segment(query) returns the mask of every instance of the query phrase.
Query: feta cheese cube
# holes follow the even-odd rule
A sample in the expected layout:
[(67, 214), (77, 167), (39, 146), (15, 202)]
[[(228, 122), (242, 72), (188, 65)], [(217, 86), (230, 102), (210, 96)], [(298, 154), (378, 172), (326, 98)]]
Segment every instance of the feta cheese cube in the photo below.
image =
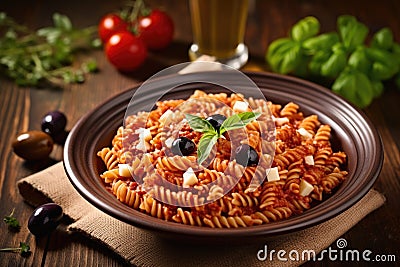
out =
[(187, 171), (184, 173), (183, 174), (183, 186), (186, 187), (192, 186), (198, 183), (198, 180), (196, 175), (191, 167), (189, 167)]
[(166, 121), (168, 117), (172, 115), (173, 113), (172, 111), (168, 109), (169, 110), (167, 110), (160, 116), (159, 121), (161, 123), (165, 124)]
[(153, 138), (152, 137), (150, 129), (146, 128), (140, 128), (136, 130), (135, 133), (139, 134), (139, 139), (146, 140), (144, 141), (149, 141)]
[(136, 149), (140, 150), (145, 152), (151, 148), (151, 146), (148, 142), (143, 139), (140, 139), (138, 144), (136, 145)]
[(241, 101), (236, 101), (232, 108), (235, 112), (244, 112), (248, 111), (248, 106), (249, 106), (247, 102)]
[(276, 181), (280, 180), (280, 178), (279, 174), (278, 169), (277, 167), (272, 167), (274, 168), (270, 168), (267, 174), (267, 179), (269, 182)]
[(287, 117), (277, 118), (273, 117), (273, 120), (277, 126), (280, 126), (286, 123), (289, 123), (289, 119)]
[(305, 156), (304, 159), (306, 164), (311, 165), (313, 166), (314, 164), (314, 159), (312, 155), (307, 155), (309, 156)]
[(132, 174), (132, 167), (128, 164), (118, 164), (118, 172), (119, 176), (126, 177), (130, 177), (132, 176), (131, 172)]
[(308, 196), (314, 189), (313, 185), (312, 185), (303, 179), (302, 179), (300, 183), (300, 195), (303, 196)]
[(310, 139), (314, 136), (312, 134), (307, 131), (307, 130), (303, 128), (299, 128), (297, 131), (302, 137), (304, 139)]
[(173, 147), (172, 146), (172, 142), (173, 144), (174, 138), (172, 137), (170, 137), (165, 140), (165, 145), (169, 148)]

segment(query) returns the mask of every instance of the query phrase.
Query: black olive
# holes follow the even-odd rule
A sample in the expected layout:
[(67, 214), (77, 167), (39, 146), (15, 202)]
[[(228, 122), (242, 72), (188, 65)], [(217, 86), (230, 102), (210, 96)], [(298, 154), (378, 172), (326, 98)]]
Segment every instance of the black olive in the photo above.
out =
[(58, 205), (54, 203), (48, 203), (40, 206), (35, 209), (32, 213), (29, 219), (28, 224), (28, 228), (32, 234), (38, 237), (48, 234), (54, 230), (58, 225), (63, 216), (63, 212), (62, 208)]
[(48, 113), (42, 118), (41, 127), (42, 131), (46, 132), (48, 134), (53, 137), (59, 135), (57, 134), (63, 133), (67, 123), (67, 119), (65, 115), (61, 112), (56, 110), (57, 111), (52, 111)]
[(238, 146), (235, 152), (235, 156), (236, 162), (244, 166), (258, 165), (259, 158), (258, 154), (254, 148), (247, 144), (243, 144), (239, 146)]
[(173, 141), (171, 148), (172, 153), (176, 155), (185, 156), (189, 155), (195, 151), (196, 146), (194, 142), (193, 141), (186, 137), (179, 137)]
[(227, 118), (223, 115), (219, 114), (216, 114), (212, 115), (205, 119), (214, 127), (214, 129), (218, 131), (220, 128), (222, 124), (226, 119)]

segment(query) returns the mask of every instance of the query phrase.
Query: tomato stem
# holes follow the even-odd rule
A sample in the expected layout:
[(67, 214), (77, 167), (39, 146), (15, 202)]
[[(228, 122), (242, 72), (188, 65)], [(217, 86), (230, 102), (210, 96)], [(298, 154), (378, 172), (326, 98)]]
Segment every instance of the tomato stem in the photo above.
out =
[(132, 33), (136, 35), (139, 34), (138, 29), (138, 20), (140, 17), (147, 16), (151, 13), (151, 9), (147, 7), (145, 1), (143, 0), (134, 0), (129, 2), (126, 6), (120, 13), (121, 18), (125, 20), (129, 25), (129, 29)]

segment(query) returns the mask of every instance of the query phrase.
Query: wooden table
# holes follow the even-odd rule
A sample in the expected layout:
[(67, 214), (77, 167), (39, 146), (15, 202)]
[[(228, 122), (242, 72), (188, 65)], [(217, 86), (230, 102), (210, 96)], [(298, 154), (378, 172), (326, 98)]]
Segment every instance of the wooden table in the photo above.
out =
[[(80, 117), (105, 100), (138, 82), (143, 81), (165, 67), (188, 61), (187, 51), (191, 41), (191, 28), (187, 1), (180, 0), (154, 1), (149, 4), (163, 8), (170, 14), (175, 22), (176, 30), (173, 44), (162, 52), (152, 53), (142, 68), (128, 75), (119, 73), (107, 61), (102, 51), (95, 51), (79, 56), (77, 60), (93, 56), (98, 62), (101, 72), (89, 76), (86, 82), (82, 84), (67, 85), (61, 90), (46, 88), (21, 88), (5, 78), (0, 78), (0, 215), (3, 219), (15, 207), (15, 215), (23, 225), (19, 233), (11, 233), (2, 221), (0, 228), (0, 247), (17, 246), (20, 241), (29, 242), (33, 253), (26, 259), (15, 253), (0, 253), (0, 266), (37, 266), (41, 264), (45, 266), (116, 266), (124, 264), (122, 260), (107, 250), (86, 239), (69, 235), (61, 230), (54, 233), (48, 243), (45, 239), (36, 240), (27, 228), (27, 221), (33, 208), (25, 203), (17, 190), (16, 183), (19, 179), (36, 172), (62, 159), (62, 146), (57, 146), (51, 155), (53, 160), (35, 164), (25, 162), (13, 153), (10, 142), (18, 133), (28, 130), (40, 130), (40, 120), (47, 111), (58, 109), (64, 111), (68, 117), (67, 129), (71, 129)], [(395, 40), (400, 41), (400, 2), (396, 0), (366, 1), (349, 0), (345, 1), (322, 1), (260, 0), (252, 3), (246, 35), (246, 40), (250, 53), (250, 61), (244, 69), (268, 71), (264, 56), (267, 46), (272, 40), (285, 36), (292, 25), (304, 16), (315, 15), (320, 19), (323, 31), (334, 30), (337, 16), (343, 14), (355, 15), (373, 31), (388, 25), (394, 32)], [(393, 85), (388, 84), (385, 94), (365, 110), (380, 132), (385, 148), (385, 159), (383, 169), (374, 187), (387, 196), (387, 203), (382, 207), (368, 216), (343, 236), (351, 247), (360, 250), (370, 249), (376, 254), (394, 254), (398, 264), (400, 241), (399, 199), (400, 189), (400, 158), (399, 154), (400, 140), (400, 90), (396, 90)], [(14, 0), (1, 0), (0, 11), (4, 11), (32, 29), (49, 25), (54, 11), (68, 15), (76, 27), (83, 27), (97, 24), (101, 16), (108, 12), (116, 10), (122, 5), (122, 1), (90, 0), (86, 1)], [(335, 265), (338, 263), (326, 261), (326, 265)]]

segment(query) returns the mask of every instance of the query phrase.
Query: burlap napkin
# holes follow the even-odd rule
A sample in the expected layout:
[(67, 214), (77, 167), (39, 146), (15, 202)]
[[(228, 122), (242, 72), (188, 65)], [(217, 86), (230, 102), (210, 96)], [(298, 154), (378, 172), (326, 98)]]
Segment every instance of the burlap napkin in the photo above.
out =
[(353, 207), (333, 219), (308, 229), (271, 241), (251, 245), (235, 246), (204, 246), (173, 245), (168, 241), (160, 238), (156, 235), (129, 225), (111, 217), (95, 208), (79, 195), (70, 183), (64, 171), (62, 161), (42, 171), (22, 179), (18, 183), (19, 192), (27, 202), (35, 206), (51, 200), (63, 207), (65, 215), (70, 217), (74, 222), (67, 227), (68, 231), (78, 232), (103, 244), (135, 266), (231, 266), (296, 266), (301, 264), (303, 260), (295, 261), (279, 261), (275, 254), (273, 263), (268, 257), (262, 261), (258, 258), (264, 258), (264, 250), (271, 251), (283, 250), (287, 253), (294, 250), (300, 253), (307, 250), (313, 250), (317, 253), (330, 246), (337, 247), (334, 242), (369, 213), (381, 206), (385, 201), (385, 197), (373, 189)]

